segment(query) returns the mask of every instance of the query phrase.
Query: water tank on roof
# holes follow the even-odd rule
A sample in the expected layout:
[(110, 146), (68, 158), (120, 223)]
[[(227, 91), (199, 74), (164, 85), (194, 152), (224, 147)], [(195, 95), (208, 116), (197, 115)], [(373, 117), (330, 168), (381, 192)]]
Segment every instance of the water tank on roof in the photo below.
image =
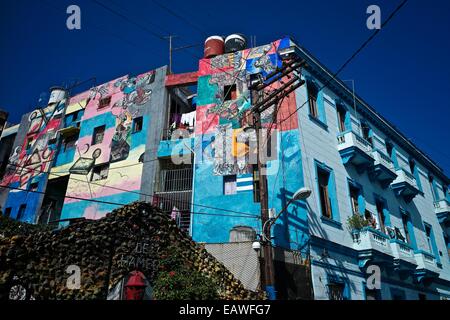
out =
[(228, 36), (227, 36), (225, 40), (225, 53), (230, 53), (243, 50), (247, 48), (247, 42), (245, 38), (242, 34), (232, 34)]
[(224, 41), (223, 37), (219, 36), (210, 36), (205, 40), (204, 53), (204, 57), (207, 58), (211, 58), (215, 56), (220, 55), (224, 53)]
[(66, 91), (64, 88), (60, 87), (54, 87), (50, 88), (50, 97), (48, 102), (48, 106), (49, 105), (60, 102), (62, 100), (66, 97)]

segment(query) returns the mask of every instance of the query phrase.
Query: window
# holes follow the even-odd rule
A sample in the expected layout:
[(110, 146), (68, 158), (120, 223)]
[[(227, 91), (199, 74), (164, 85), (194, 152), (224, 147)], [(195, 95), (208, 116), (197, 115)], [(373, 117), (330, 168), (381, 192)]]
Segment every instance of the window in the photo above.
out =
[(21, 220), (23, 217), (25, 213), (26, 207), (26, 206), (27, 205), (23, 204), (21, 205), (20, 205), (18, 213), (16, 220), (21, 221)]
[(444, 233), (443, 235), (445, 244), (446, 246), (449, 259), (450, 259), (450, 237), (448, 236)]
[(111, 96), (107, 97), (100, 99), (98, 107), (98, 109), (101, 109), (106, 107), (110, 105), (111, 100)]
[(346, 131), (346, 120), (347, 112), (345, 108), (341, 105), (337, 105), (338, 124), (338, 126), (339, 132), (343, 132)]
[(384, 211), (385, 209), (385, 205), (384, 201), (380, 200), (381, 199), (376, 199), (376, 208), (378, 216), (379, 226), (380, 231), (381, 231), (384, 233), (386, 233), (386, 228), (385, 230), (386, 222), (386, 216)]
[(431, 191), (434, 201), (438, 201), (438, 196), (436, 191), (437, 191), (435, 187), (434, 177), (431, 174), (430, 176), (429, 174), (428, 179), (430, 185)]
[(417, 185), (418, 188), (421, 192), (422, 190), (419, 173), (416, 165), (415, 160), (410, 158), (409, 161), (409, 165), (411, 173), (415, 178)]
[(315, 85), (310, 83), (308, 83), (307, 88), (308, 92), (308, 96), (309, 106), (310, 115), (315, 118), (318, 118), (318, 108), (317, 103), (318, 91)]
[(94, 166), (91, 178), (91, 181), (95, 181), (107, 179), (108, 175), (109, 168), (109, 164), (104, 164), (102, 165)]
[(329, 295), (329, 299), (332, 300), (344, 300), (344, 291), (345, 285), (342, 283), (329, 283), (328, 285)]
[(448, 187), (444, 185), (442, 185), (443, 195), (443, 199), (447, 199), (448, 197)]
[(373, 146), (373, 140), (371, 134), (372, 136), (371, 130), (367, 123), (366, 122), (362, 122), (361, 125), (361, 129), (363, 138), (372, 146)]
[(385, 144), (386, 146), (386, 151), (388, 155), (393, 163), (395, 168), (397, 169), (398, 168), (398, 164), (396, 155), (393, 144), (392, 143), (387, 141)]
[(410, 223), (409, 219), (410, 220), (409, 216), (406, 214), (402, 214), (402, 221), (404, 233), (406, 238), (406, 242), (409, 244), (411, 244), (411, 236), (409, 232), (409, 228), (408, 224)]
[(253, 196), (255, 204), (260, 202), (260, 182), (258, 166), (257, 165), (253, 165)]
[(104, 135), (105, 131), (105, 125), (104, 125), (102, 126), (101, 126), (94, 128), (94, 130), (92, 144), (93, 145), (99, 144), (103, 142)]
[(427, 242), (428, 248), (428, 252), (433, 252), (432, 242), (431, 233), (431, 226), (427, 225), (425, 225), (425, 230)]
[(133, 133), (134, 133), (142, 131), (143, 123), (143, 119), (142, 117), (138, 117), (133, 120)]
[(349, 186), (351, 203), (352, 209), (353, 214), (360, 214), (359, 202), (358, 201), (360, 194), (360, 189), (351, 184)]
[(36, 181), (35, 183), (31, 183), (30, 186), (30, 190), (31, 192), (35, 192), (38, 191), (38, 184)]
[(73, 135), (65, 138), (63, 143), (64, 151), (65, 152), (75, 147), (76, 143), (78, 139), (78, 135)]
[(31, 147), (33, 140), (32, 136), (31, 138), (30, 136), (27, 140), (26, 150), (29, 150)]
[(390, 158), (392, 159), (393, 153), (393, 147), (392, 143), (388, 142), (386, 142), (386, 151)]
[(332, 218), (332, 210), (330, 197), (329, 192), (329, 185), (330, 173), (320, 168), (318, 168), (318, 183), (320, 200), (321, 210), (322, 216), (323, 216), (330, 219)]
[(229, 175), (223, 177), (224, 185), (224, 193), (225, 195), (229, 195), (236, 194), (237, 190), (237, 188), (236, 175)]
[(12, 208), (10, 207), (6, 207), (8, 208), (5, 208), (4, 216), (6, 217), (10, 217), (11, 215)]
[(234, 84), (232, 85), (228, 85), (224, 86), (224, 101), (236, 100), (237, 98), (237, 94), (236, 85)]

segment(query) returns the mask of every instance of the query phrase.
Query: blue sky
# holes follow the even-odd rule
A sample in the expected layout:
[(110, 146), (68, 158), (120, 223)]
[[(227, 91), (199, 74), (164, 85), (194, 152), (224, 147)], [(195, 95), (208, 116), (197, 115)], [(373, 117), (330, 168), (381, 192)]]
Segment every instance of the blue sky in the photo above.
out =
[[(217, 34), (226, 35), (235, 32), (256, 36), (258, 44), (266, 43), (286, 35), (291, 35), (332, 71), (336, 71), (342, 64), (373, 32), (366, 28), (366, 7), (371, 4), (380, 5), (383, 21), (400, 1), (371, 0), (283, 1), (170, 1), (158, 0), (188, 22), (172, 15), (149, 0), (97, 0), (127, 16), (129, 21), (114, 15), (92, 0), (17, 0), (0, 3), (0, 46), (0, 107), (10, 112), (10, 120), (18, 123), (22, 114), (31, 110), (36, 106), (41, 93), (47, 91), (50, 86), (67, 84), (96, 77), (98, 84), (129, 73), (140, 73), (168, 63), (168, 43), (153, 34), (164, 36), (172, 33), (179, 37), (173, 41), (176, 47), (194, 44), (202, 44), (207, 35)], [(442, 0), (425, 1), (411, 0), (364, 50), (351, 63), (340, 75), (340, 79), (354, 79), (358, 94), (389, 120), (417, 145), (434, 159), (449, 175), (450, 169), (450, 152), (449, 148), (450, 130), (450, 46), (448, 34), (450, 27), (450, 1)], [(203, 52), (202, 46), (174, 53), (174, 72), (194, 71)], [(71, 4), (80, 5), (82, 15), (82, 30), (70, 32), (66, 27), (66, 8)], [(130, 22), (134, 21), (146, 27), (150, 32), (145, 31)]]

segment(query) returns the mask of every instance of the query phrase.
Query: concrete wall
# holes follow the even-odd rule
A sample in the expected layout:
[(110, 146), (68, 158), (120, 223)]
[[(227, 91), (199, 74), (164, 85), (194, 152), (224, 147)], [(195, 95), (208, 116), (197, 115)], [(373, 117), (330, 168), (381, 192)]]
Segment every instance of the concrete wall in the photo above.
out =
[(260, 285), (260, 272), (259, 255), (252, 247), (252, 242), (236, 242), (232, 243), (205, 244), (205, 249), (233, 273), (235, 277), (241, 281), (245, 288), (254, 291), (258, 289)]

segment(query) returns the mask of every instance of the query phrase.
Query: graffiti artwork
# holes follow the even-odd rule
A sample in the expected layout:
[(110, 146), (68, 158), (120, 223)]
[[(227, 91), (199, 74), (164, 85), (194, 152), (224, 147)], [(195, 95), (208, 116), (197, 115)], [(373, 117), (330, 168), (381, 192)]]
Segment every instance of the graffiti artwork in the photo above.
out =
[(26, 136), (21, 146), (17, 146), (9, 159), (10, 165), (4, 178), (2, 184), (7, 185), (16, 184), (18, 188), (25, 189), (31, 181), (49, 170), (56, 148), (56, 138), (65, 106), (65, 101), (63, 100), (46, 108), (37, 110), (31, 112), (28, 118), (29, 128)]

